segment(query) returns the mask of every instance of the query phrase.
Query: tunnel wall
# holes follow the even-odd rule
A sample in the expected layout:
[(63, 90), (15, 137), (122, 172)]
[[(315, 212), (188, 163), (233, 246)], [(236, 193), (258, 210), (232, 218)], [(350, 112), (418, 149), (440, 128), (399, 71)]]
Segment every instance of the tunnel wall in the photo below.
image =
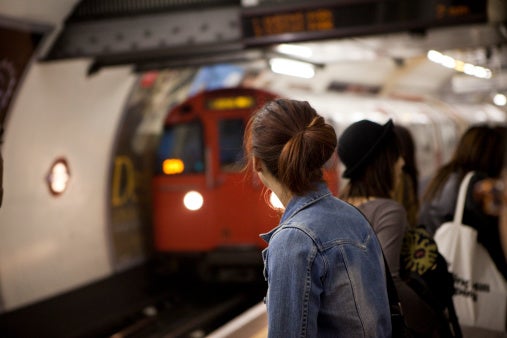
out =
[[(0, 213), (0, 280), (1, 300), (0, 309), (6, 311), (47, 298), (112, 274), (111, 253), (107, 213), (110, 179), (109, 174), (111, 153), (117, 126), (122, 114), (124, 104), (136, 79), (127, 67), (109, 68), (89, 77), (85, 74), (90, 62), (84, 59), (64, 62), (35, 63), (28, 72), (7, 119), (3, 147), (4, 165), (4, 201)], [(65, 158), (69, 165), (70, 179), (67, 191), (59, 196), (52, 195), (48, 189), (47, 178), (51, 165), (58, 158)]]

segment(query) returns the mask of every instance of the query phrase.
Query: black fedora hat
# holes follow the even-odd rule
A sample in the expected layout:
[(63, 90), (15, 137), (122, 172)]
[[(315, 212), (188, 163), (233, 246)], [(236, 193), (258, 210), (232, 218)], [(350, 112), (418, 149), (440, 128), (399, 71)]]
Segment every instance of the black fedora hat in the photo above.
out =
[(350, 178), (356, 170), (362, 167), (374, 155), (389, 133), (393, 131), (393, 122), (390, 118), (389, 121), (383, 125), (374, 122), (369, 120), (361, 120), (350, 125), (341, 135), (338, 142), (338, 154), (346, 169), (342, 176)]

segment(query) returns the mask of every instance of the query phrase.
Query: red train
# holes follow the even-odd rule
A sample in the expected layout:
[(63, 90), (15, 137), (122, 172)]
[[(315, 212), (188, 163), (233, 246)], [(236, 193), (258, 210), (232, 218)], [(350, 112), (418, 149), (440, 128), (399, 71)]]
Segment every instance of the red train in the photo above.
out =
[[(163, 263), (172, 270), (198, 271), (203, 277), (217, 277), (221, 280), (232, 278), (249, 278), (252, 271), (261, 272), (261, 251), (266, 245), (258, 234), (266, 232), (278, 224), (280, 214), (267, 205), (263, 186), (255, 174), (243, 171), (243, 135), (245, 126), (252, 113), (266, 102), (280, 96), (265, 90), (236, 87), (202, 92), (186, 100), (168, 112), (157, 152), (157, 168), (153, 180), (153, 202), (154, 246)], [(384, 124), (389, 118), (408, 127), (414, 135), (421, 183), (425, 183), (437, 167), (449, 159), (455, 144), (464, 128), (474, 122), (452, 107), (425, 100), (408, 100), (323, 93), (319, 94), (298, 93), (293, 90), (288, 92), (292, 98), (306, 100), (340, 133), (355, 120), (368, 118)], [(340, 188), (339, 172), (343, 170), (335, 154), (324, 174), (331, 191), (337, 195)]]
[[(248, 277), (252, 272), (252, 266), (257, 271), (262, 262), (260, 253), (266, 244), (258, 235), (268, 231), (278, 224), (279, 213), (267, 205), (263, 186), (256, 176), (244, 172), (243, 135), (246, 124), (253, 111), (278, 95), (261, 90), (248, 88), (235, 88), (201, 92), (175, 107), (168, 113), (157, 151), (157, 168), (153, 179), (154, 241), (156, 251), (170, 269), (197, 269), (203, 277), (238, 278)], [(332, 162), (326, 175), (334, 192), (338, 190), (337, 160)]]

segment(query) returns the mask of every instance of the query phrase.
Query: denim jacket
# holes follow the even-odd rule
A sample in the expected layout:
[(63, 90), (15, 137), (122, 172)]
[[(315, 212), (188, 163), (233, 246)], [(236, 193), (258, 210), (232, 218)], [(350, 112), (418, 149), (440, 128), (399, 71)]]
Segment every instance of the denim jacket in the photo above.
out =
[(368, 337), (391, 337), (391, 325), (383, 258), (379, 243), (371, 227), (362, 214), (353, 207), (333, 196), (323, 182), (316, 190), (304, 196), (295, 196), (290, 200), (278, 226), (269, 232), (260, 236), (270, 244), (262, 253), (264, 264), (264, 275), (268, 283), (266, 301), (268, 316), (268, 338), (315, 337), (349, 338)]

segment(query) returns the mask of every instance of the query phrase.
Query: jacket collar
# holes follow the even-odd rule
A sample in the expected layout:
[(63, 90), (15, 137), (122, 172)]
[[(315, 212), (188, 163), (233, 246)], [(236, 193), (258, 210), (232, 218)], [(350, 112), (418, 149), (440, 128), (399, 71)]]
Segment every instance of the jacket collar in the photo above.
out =
[(281, 218), (279, 225), (267, 233), (260, 234), (260, 237), (269, 243), (270, 239), (276, 231), (282, 227), (282, 225), (293, 217), (300, 211), (312, 204), (325, 197), (331, 195), (331, 193), (327, 186), (325, 182), (321, 182), (317, 184), (316, 189), (302, 196), (294, 195), (289, 202)]

